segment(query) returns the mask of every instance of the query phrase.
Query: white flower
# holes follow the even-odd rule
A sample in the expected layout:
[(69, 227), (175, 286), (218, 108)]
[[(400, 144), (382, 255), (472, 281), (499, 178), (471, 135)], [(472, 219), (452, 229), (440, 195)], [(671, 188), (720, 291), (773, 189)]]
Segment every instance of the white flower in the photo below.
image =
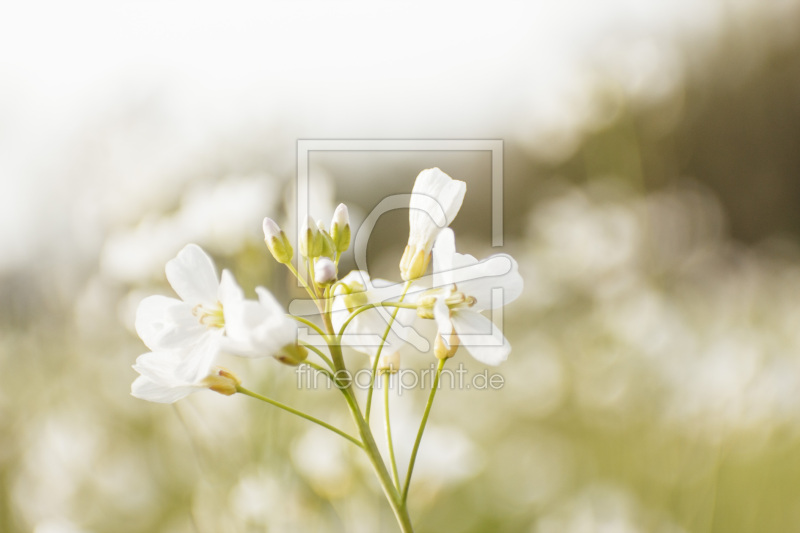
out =
[(499, 328), (489, 319), (481, 314), (482, 310), (498, 308), (509, 303), (519, 297), (524, 285), (515, 260), (506, 254), (497, 254), (478, 262), (473, 256), (456, 253), (453, 231), (447, 228), (439, 236), (433, 249), (434, 275), (434, 289), (420, 298), (420, 309), (417, 313), (424, 317), (427, 308), (436, 320), (441, 340), (452, 349), (456, 341), (467, 349), (474, 358), (486, 364), (496, 365), (506, 360), (510, 350), (510, 345)]
[(151, 351), (160, 353), (171, 350), (180, 350), (183, 355), (179, 358), (183, 367), (182, 372), (194, 376), (203, 368), (203, 360), (194, 353), (204, 353), (203, 350), (194, 351), (190, 350), (195, 344), (215, 341), (215, 346), (225, 328), (225, 308), (235, 302), (243, 300), (243, 292), (227, 270), (223, 271), (220, 282), (211, 258), (197, 245), (189, 244), (180, 251), (176, 257), (166, 264), (166, 277), (181, 300), (158, 295), (145, 298), (140, 304), (137, 310), (135, 326), (139, 336)]
[[(352, 271), (336, 284), (331, 318), (335, 329), (338, 332), (353, 310), (367, 304), (398, 300), (402, 292), (402, 287), (385, 280), (377, 279), (373, 282), (366, 271)], [(382, 337), (385, 332), (395, 308), (372, 308), (359, 314), (349, 323), (342, 339), (345, 344), (362, 353), (374, 358), (380, 346)], [(407, 329), (402, 325), (412, 323), (415, 314), (413, 309), (400, 308), (394, 324), (388, 335), (381, 353), (382, 358), (387, 357), (396, 352), (405, 344)]]
[[(190, 348), (145, 353), (139, 356), (133, 368), (141, 374), (134, 382), (130, 393), (135, 397), (149, 401), (161, 403), (172, 403), (194, 392), (205, 389), (211, 389), (227, 395), (235, 393), (239, 380), (229, 372), (213, 365), (218, 349), (218, 333), (205, 337)], [(190, 368), (184, 363), (189, 358), (197, 363)]]
[(262, 287), (256, 287), (259, 301), (245, 300), (236, 302), (226, 308), (226, 336), (223, 340), (222, 349), (239, 356), (255, 358), (272, 356), (279, 360), (288, 364), (298, 364), (305, 359), (306, 350), (297, 344), (298, 329), (297, 322), (286, 316), (285, 311), (269, 291)]
[(437, 168), (423, 170), (417, 177), (413, 188), (410, 203), (409, 220), (410, 230), (408, 242), (400, 263), (401, 277), (406, 281), (416, 279), (424, 275), (430, 260), (431, 249), (440, 231), (451, 223), (460, 209), (466, 190), (466, 183), (455, 180)]

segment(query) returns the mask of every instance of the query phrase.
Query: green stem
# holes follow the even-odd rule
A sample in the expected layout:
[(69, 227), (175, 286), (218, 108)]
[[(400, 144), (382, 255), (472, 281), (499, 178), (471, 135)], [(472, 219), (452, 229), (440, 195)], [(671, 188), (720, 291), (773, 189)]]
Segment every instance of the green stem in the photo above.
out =
[(301, 340), (300, 344), (317, 354), (320, 358), (327, 363), (332, 370), (334, 367), (332, 361), (320, 350), (314, 346), (306, 342), (302, 341)]
[(304, 279), (300, 276), (298, 272), (292, 263), (289, 262), (285, 264), (301, 284), (306, 290), (312, 299), (312, 300), (316, 301), (316, 296)]
[(390, 373), (386, 371), (383, 375), (384, 397), (384, 407), (385, 425), (387, 444), (393, 478), (398, 491), (400, 490), (400, 484), (399, 477), (394, 450), (391, 429), (390, 416), (389, 401), (390, 397), (389, 392), (389, 383)]
[[(394, 514), (403, 533), (413, 533), (413, 527), (405, 504), (402, 500), (398, 491), (393, 484), (389, 473), (378, 449), (370, 428), (361, 414), (351, 387), (343, 388), (347, 402), (363, 443), (363, 448), (377, 476), (386, 498)], [(334, 361), (341, 360), (341, 345), (330, 345)]]
[(324, 331), (315, 324), (309, 320), (302, 317), (297, 316), (293, 315), (286, 315), (289, 317), (310, 327), (322, 336), (325, 337), (326, 335)]
[[(362, 415), (355, 397), (352, 386), (349, 382), (342, 390), (363, 443), (363, 448), (378, 478), (379, 483), (403, 533), (413, 533), (413, 527), (406, 507), (400, 496), (399, 492), (394, 485), (381, 455), (369, 426)], [(344, 363), (341, 345), (336, 340), (330, 314), (323, 314), (323, 321), (329, 334), (329, 347), (335, 370), (340, 371), (346, 370)]]
[(417, 454), (435, 396), (438, 386), (440, 375), (445, 363), (446, 359), (440, 359), (436, 372), (434, 380), (417, 435), (412, 451), (404, 487), (402, 493), (401, 500), (404, 505), (406, 503), (411, 480)]
[(334, 432), (350, 441), (359, 447), (364, 448), (364, 444), (360, 441), (337, 428), (325, 422), (303, 412), (290, 407), (277, 401), (254, 392), (239, 385), (236, 388), (237, 392), (265, 402), (310, 421)]
[[(400, 307), (396, 307), (384, 332), (381, 343), (379, 347), (373, 362), (370, 378), (370, 385), (368, 390), (365, 411), (365, 419), (369, 425), (372, 398), (379, 359), (389, 333), (399, 311)], [(411, 282), (407, 281), (398, 303), (401, 303), (404, 299), (410, 287)]]

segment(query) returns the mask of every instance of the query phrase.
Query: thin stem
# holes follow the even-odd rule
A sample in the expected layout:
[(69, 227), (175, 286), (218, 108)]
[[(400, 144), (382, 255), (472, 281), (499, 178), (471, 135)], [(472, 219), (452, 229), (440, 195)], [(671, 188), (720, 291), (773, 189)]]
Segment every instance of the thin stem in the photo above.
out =
[(331, 381), (334, 385), (338, 384), (333, 374), (328, 370), (321, 366), (309, 361), (306, 361), (302, 364), (305, 364), (310, 367), (326, 375)]
[[(370, 378), (370, 385), (368, 390), (365, 411), (365, 418), (368, 425), (370, 415), (372, 398), (374, 387), (378, 363), (379, 359), (389, 333), (399, 311), (400, 307), (397, 307), (392, 314), (389, 322), (384, 332), (381, 343), (379, 347), (373, 362)], [(411, 282), (407, 281), (398, 303), (401, 303), (404, 299), (410, 287)]]
[[(394, 485), (382, 457), (368, 424), (364, 419), (358, 406), (351, 384), (348, 383), (341, 389), (357, 427), (359, 435), (363, 443), (362, 447), (374, 470), (386, 498), (403, 533), (413, 533), (414, 529), (405, 504), (400, 498), (400, 493)], [(335, 335), (330, 313), (323, 313), (322, 320), (328, 333), (327, 339), (335, 372), (346, 370), (342, 353), (342, 347)]]
[[(364, 444), (363, 448), (377, 476), (382, 489), (403, 533), (413, 533), (413, 527), (405, 503), (401, 500), (399, 492), (393, 484), (389, 473), (378, 449), (371, 431), (360, 411), (351, 387), (345, 387), (343, 391), (354, 420), (359, 430), (359, 434)], [(330, 344), (333, 361), (338, 362), (343, 360), (341, 353), (341, 346), (337, 344)]]
[(320, 358), (327, 363), (332, 370), (334, 366), (330, 358), (329, 358), (320, 350), (314, 346), (304, 341), (300, 341), (300, 344), (317, 354)]
[(384, 407), (385, 425), (387, 444), (393, 478), (398, 491), (400, 490), (400, 484), (399, 477), (394, 450), (391, 429), (390, 416), (389, 401), (390, 397), (389, 392), (389, 383), (390, 373), (386, 371), (383, 375), (384, 397)]
[(376, 304), (368, 304), (358, 308), (352, 312), (342, 325), (337, 335), (337, 341), (341, 342), (340, 341), (346, 329), (349, 324), (356, 316), (365, 311), (376, 307)]
[(309, 320), (302, 317), (297, 316), (289, 314), (287, 316), (310, 327), (322, 336), (325, 337), (326, 335), (324, 331), (315, 324)]
[(445, 363), (446, 359), (440, 359), (435, 376), (434, 380), (417, 435), (412, 452), (401, 498), (401, 502), (405, 505), (407, 498), (416, 458), (420, 444), (433, 403), (438, 386), (440, 375)]
[(327, 429), (336, 433), (350, 441), (361, 448), (364, 448), (364, 444), (360, 441), (337, 428), (308, 414), (290, 407), (277, 401), (254, 392), (239, 385), (236, 388), (237, 392), (265, 402), (310, 421)]
[(418, 308), (417, 304), (406, 304), (398, 302), (382, 302), (378, 305), (385, 307), (390, 307), (410, 309), (416, 309)]
[(306, 290), (312, 299), (316, 301), (316, 296), (311, 289), (304, 279), (300, 276), (298, 272), (292, 263), (289, 262), (285, 264), (301, 284)]

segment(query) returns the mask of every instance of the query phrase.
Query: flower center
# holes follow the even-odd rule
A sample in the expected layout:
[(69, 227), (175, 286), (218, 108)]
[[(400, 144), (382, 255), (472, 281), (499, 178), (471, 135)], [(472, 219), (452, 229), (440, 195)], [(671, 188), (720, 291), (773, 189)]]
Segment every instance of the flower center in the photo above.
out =
[(196, 305), (192, 310), (192, 314), (196, 317), (201, 324), (209, 328), (221, 328), (225, 325), (222, 304), (218, 302), (211, 306), (206, 306), (202, 304)]
[(420, 318), (433, 319), (434, 315), (433, 309), (436, 301), (443, 297), (446, 305), (450, 310), (474, 306), (478, 300), (472, 296), (468, 296), (457, 290), (457, 286), (454, 284), (449, 288), (439, 288), (426, 291), (418, 300), (417, 314)]

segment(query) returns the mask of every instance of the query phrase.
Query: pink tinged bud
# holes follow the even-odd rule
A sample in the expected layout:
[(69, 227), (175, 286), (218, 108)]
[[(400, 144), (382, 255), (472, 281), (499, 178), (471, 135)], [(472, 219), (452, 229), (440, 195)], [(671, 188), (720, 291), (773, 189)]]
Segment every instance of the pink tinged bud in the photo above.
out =
[(319, 285), (327, 285), (336, 280), (336, 268), (332, 260), (326, 257), (322, 257), (315, 262), (314, 270), (315, 282)]

